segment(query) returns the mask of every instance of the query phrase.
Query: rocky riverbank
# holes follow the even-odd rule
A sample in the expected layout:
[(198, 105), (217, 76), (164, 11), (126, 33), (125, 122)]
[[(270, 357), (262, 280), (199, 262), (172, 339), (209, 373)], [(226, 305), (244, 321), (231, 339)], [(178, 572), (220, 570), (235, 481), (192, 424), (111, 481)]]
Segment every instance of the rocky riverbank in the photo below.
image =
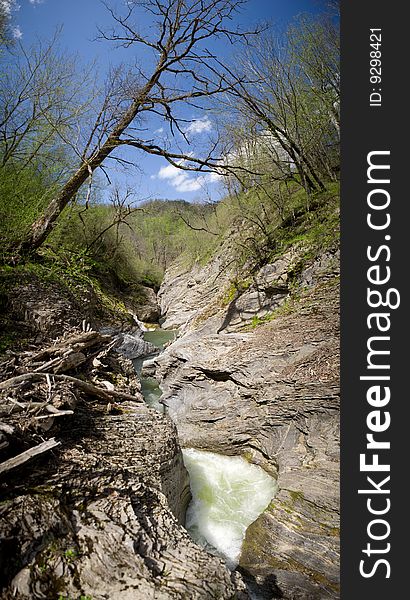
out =
[(157, 360), (157, 375), (164, 393), (162, 400), (176, 425), (181, 445), (232, 455), (242, 455), (278, 477), (278, 494), (264, 513), (248, 528), (240, 560), (242, 570), (257, 582), (268, 598), (279, 597), (302, 600), (339, 598), (339, 384), (338, 255), (337, 244), (311, 256), (303, 244), (293, 246), (276, 260), (264, 266), (250, 279), (232, 289), (232, 275), (229, 271), (229, 254), (222, 252), (206, 266), (186, 273), (176, 266), (168, 273), (159, 295), (165, 320), (163, 326), (181, 326), (182, 334)]
[[(17, 320), (30, 343), (18, 352), (8, 351), (2, 363), (1, 420), (5, 439), (0, 461), (6, 470), (0, 475), (1, 599), (51, 599), (178, 598), (248, 598), (241, 576), (229, 571), (221, 559), (209, 555), (192, 541), (182, 525), (190, 496), (189, 484), (175, 427), (170, 419), (148, 408), (143, 402), (131, 362), (117, 353), (118, 343), (110, 334), (101, 335), (88, 327), (84, 333), (81, 306), (56, 285), (51, 291), (58, 301), (49, 304), (50, 290), (34, 278), (30, 282), (10, 291), (7, 305), (9, 319)], [(9, 460), (37, 446), (44, 440), (56, 440), (57, 446), (12, 469)], [(98, 345), (83, 343), (85, 339), (98, 337)], [(11, 386), (7, 384), (15, 377), (21, 378)], [(78, 345), (78, 337), (84, 340), (80, 349)]]
[[(229, 235), (207, 265), (175, 263), (168, 270), (158, 295), (164, 329), (180, 329), (177, 339), (143, 367), (143, 372), (159, 380), (168, 414), (162, 415), (145, 405), (131, 360), (153, 351), (125, 306), (115, 319), (91, 294), (71, 295), (57, 283), (46, 285), (34, 276), (1, 289), (0, 300), (5, 310), (4, 323), (16, 342), (1, 361), (0, 513), (2, 598), (24, 600), (42, 598), (96, 600), (120, 598), (249, 599), (251, 587), (259, 599), (320, 600), (339, 598), (339, 553), (339, 261), (337, 237), (337, 207), (330, 197), (317, 214), (302, 212), (281, 225), (276, 254), (257, 268), (235, 262), (235, 239)], [(222, 560), (195, 545), (183, 526), (190, 493), (181, 447), (244, 457), (277, 479), (278, 491), (268, 508), (248, 527), (236, 571), (230, 571)], [(150, 298), (147, 313), (131, 308), (140, 319), (158, 314), (155, 298)], [(18, 462), (25, 451), (32, 452), (45, 442), (47, 450), (23, 463)]]

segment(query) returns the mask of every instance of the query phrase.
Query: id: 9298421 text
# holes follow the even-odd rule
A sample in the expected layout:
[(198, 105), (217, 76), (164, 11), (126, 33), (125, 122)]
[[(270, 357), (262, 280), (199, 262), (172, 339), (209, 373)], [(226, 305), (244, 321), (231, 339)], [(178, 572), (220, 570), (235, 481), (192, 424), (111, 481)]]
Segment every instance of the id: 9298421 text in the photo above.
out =
[(382, 103), (382, 89), (381, 85), (382, 81), (382, 30), (379, 28), (371, 28), (369, 36), (369, 72), (370, 92), (369, 99), (371, 107), (381, 107)]

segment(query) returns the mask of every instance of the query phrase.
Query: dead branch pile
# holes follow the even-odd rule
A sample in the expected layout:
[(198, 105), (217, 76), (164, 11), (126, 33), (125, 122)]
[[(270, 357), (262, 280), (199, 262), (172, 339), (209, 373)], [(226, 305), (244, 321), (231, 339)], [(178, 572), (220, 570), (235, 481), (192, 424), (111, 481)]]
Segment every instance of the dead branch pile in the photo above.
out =
[(120, 408), (119, 403), (126, 401), (135, 403), (142, 400), (139, 390), (139, 385), (130, 364), (113, 351), (116, 342), (110, 336), (91, 330), (87, 326), (86, 331), (71, 333), (43, 348), (17, 353), (9, 352), (7, 359), (0, 364), (0, 475), (26, 462), (32, 458), (61, 444), (53, 438), (46, 439), (56, 428), (57, 420), (60, 425), (66, 419), (72, 418), (78, 406), (98, 405), (103, 410), (112, 411)]

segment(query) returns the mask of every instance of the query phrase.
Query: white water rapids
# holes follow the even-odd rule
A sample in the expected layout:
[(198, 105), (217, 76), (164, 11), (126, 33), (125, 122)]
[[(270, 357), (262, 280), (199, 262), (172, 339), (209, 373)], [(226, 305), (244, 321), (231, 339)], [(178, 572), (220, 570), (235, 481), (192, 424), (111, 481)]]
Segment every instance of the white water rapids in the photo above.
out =
[(266, 509), (277, 490), (276, 481), (258, 466), (248, 463), (244, 458), (227, 456), (186, 448), (183, 452), (185, 466), (189, 472), (192, 500), (187, 510), (186, 528), (197, 542), (211, 550), (216, 549), (218, 553), (224, 557), (231, 568), (235, 568), (239, 559), (241, 547), (247, 527)]
[[(183, 452), (184, 462), (189, 474), (192, 499), (187, 511), (185, 526), (194, 540), (212, 552), (224, 557), (229, 567), (233, 569), (237, 566), (243, 541), (247, 527), (266, 509), (277, 490), (276, 481), (262, 469), (237, 456), (228, 456), (186, 448)], [(162, 394), (158, 383), (153, 377), (141, 377), (141, 390), (148, 405), (163, 413), (164, 406), (158, 402)], [(175, 338), (175, 332), (158, 329), (152, 330), (144, 329), (144, 339), (154, 344), (160, 353), (165, 343)], [(141, 373), (144, 357), (133, 362), (137, 372)]]

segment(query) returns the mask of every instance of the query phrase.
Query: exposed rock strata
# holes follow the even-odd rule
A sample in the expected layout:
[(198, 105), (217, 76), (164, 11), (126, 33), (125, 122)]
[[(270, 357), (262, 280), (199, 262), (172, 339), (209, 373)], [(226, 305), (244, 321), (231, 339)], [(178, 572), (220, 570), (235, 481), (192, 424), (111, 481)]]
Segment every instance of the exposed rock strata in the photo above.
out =
[[(183, 329), (185, 333), (156, 359), (157, 375), (164, 393), (163, 400), (177, 426), (181, 444), (227, 454), (241, 454), (278, 476), (279, 492), (265, 513), (248, 529), (239, 564), (263, 587), (267, 596), (303, 600), (338, 598), (339, 486), (338, 313), (338, 255), (328, 251), (306, 265), (300, 261), (304, 250), (293, 249), (273, 264), (264, 266), (246, 289), (229, 303), (214, 303), (213, 277), (209, 286), (213, 293), (206, 293), (206, 280), (212, 269), (212, 263), (206, 267), (206, 273), (196, 275), (197, 284), (189, 288), (191, 275), (180, 275), (178, 290), (184, 290), (183, 296), (166, 281), (159, 296), (167, 316), (165, 323), (177, 322), (175, 311), (189, 320)], [(252, 318), (264, 315), (282, 305), (272, 320), (253, 329), (247, 328)], [(172, 282), (179, 278), (174, 272)]]
[(234, 277), (232, 266), (230, 243), (228, 236), (221, 249), (209, 264), (204, 266), (196, 265), (186, 268), (177, 262), (170, 266), (165, 274), (163, 282), (157, 295), (160, 306), (162, 329), (179, 329), (183, 327), (204, 308), (214, 303), (220, 296), (225, 284), (228, 285)]
[(153, 323), (157, 322), (160, 316), (160, 309), (157, 300), (157, 296), (153, 289), (145, 286), (141, 286), (140, 292), (144, 295), (144, 299), (143, 303), (140, 302), (139, 304), (133, 305), (133, 309), (141, 321), (146, 322)]
[(219, 559), (210, 557), (195, 545), (180, 525), (189, 496), (188, 482), (174, 428), (170, 422), (143, 405), (128, 406), (130, 412), (108, 417), (101, 411), (86, 409), (78, 421), (70, 424), (71, 435), (66, 435), (62, 450), (52, 459), (36, 465), (35, 473), (24, 473), (24, 480), (13, 482), (15, 486), (10, 498), (2, 503), (0, 511), (4, 544), (1, 558), (3, 574), (9, 579), (4, 598), (38, 598), (77, 597), (81, 594), (91, 596), (93, 600), (121, 598), (223, 598), (240, 597), (241, 582), (232, 577)]
[[(133, 381), (134, 377), (131, 362), (121, 358), (113, 349), (100, 361), (104, 379), (108, 377), (107, 369), (113, 371), (113, 381), (121, 380), (121, 388), (135, 395), (135, 401), (107, 403), (89, 394), (77, 394), (74, 414), (55, 419), (50, 430), (34, 432), (34, 436), (51, 436), (62, 442), (59, 447), (10, 472), (1, 478), (0, 531), (2, 541), (0, 552), (0, 592), (3, 599), (27, 600), (89, 597), (93, 600), (194, 598), (247, 599), (248, 595), (239, 574), (229, 572), (221, 559), (209, 555), (194, 543), (181, 525), (189, 498), (189, 486), (175, 427), (170, 420), (144, 405)], [(45, 297), (47, 290), (37, 288), (35, 297), (42, 300), (42, 331), (48, 335)], [(70, 401), (73, 390), (60, 388), (57, 391), (61, 401)], [(61, 298), (60, 314), (70, 312)], [(29, 314), (38, 314), (33, 300)], [(76, 377), (87, 375), (75, 372)], [(53, 325), (57, 318), (53, 311)], [(47, 383), (43, 392), (47, 394)]]

